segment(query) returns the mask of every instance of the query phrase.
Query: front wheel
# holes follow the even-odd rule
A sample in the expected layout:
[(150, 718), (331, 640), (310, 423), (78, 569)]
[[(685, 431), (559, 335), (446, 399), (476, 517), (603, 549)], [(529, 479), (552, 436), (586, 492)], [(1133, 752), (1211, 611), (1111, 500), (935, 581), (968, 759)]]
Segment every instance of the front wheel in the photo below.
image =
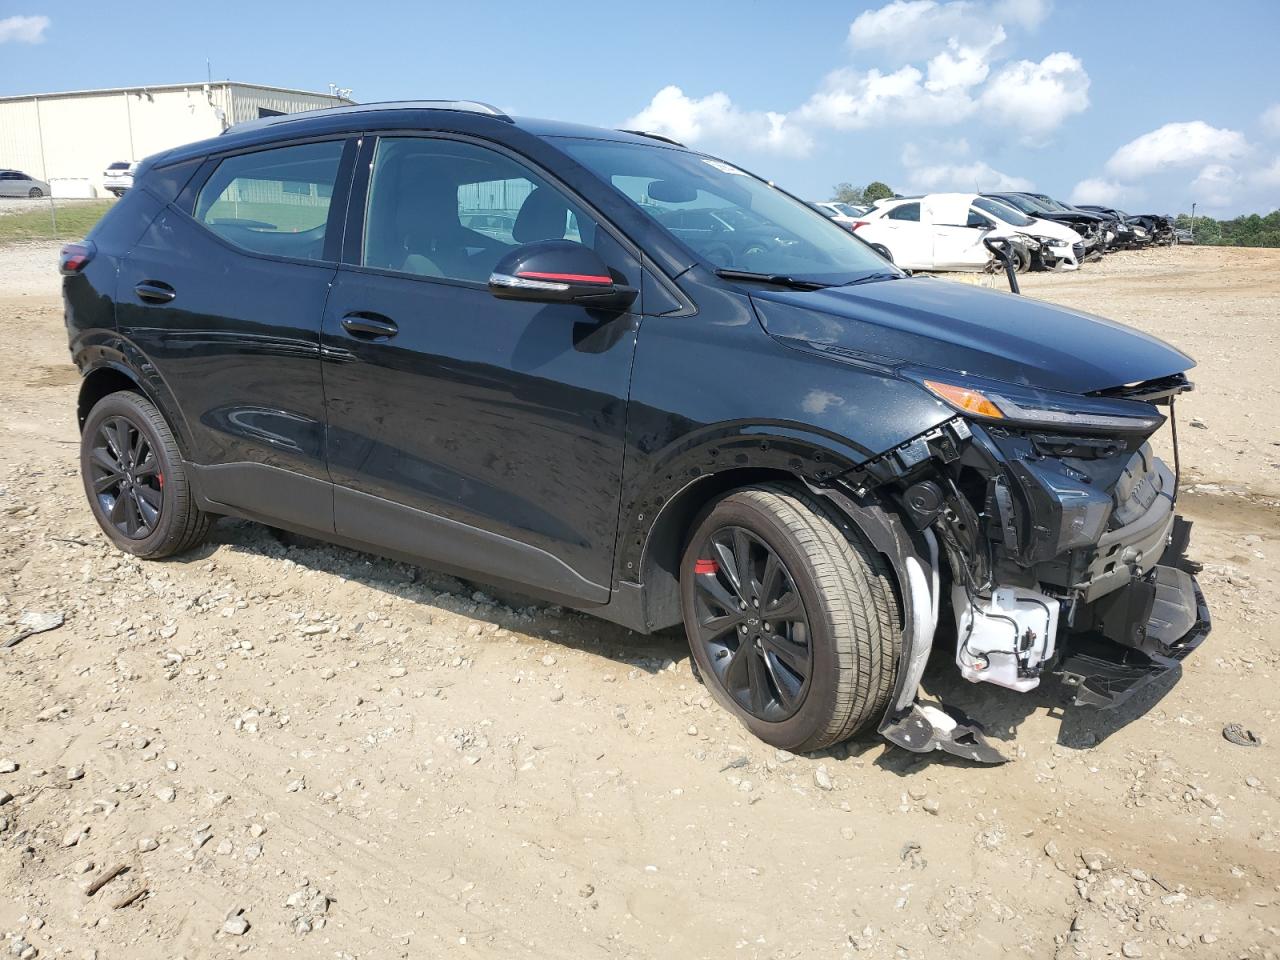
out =
[(891, 263), (895, 262), (890, 250), (882, 244), (874, 243), (870, 247)]
[(84, 425), (81, 441), (81, 470), (85, 491), (94, 516), (105, 534), (120, 549), (146, 559), (159, 559), (189, 550), (204, 540), (214, 519), (195, 505), (181, 456), (171, 430), (157, 408), (143, 396), (130, 392), (117, 392), (104, 397), (91, 410)]
[(28, 194), (29, 198), (33, 199), (37, 199), (43, 197), (43, 191), (39, 188), (32, 187)]
[(784, 749), (808, 753), (844, 740), (880, 717), (892, 691), (900, 642), (899, 616), (885, 561), (833, 511), (804, 492), (779, 485), (764, 485), (737, 490), (716, 502), (695, 527), (681, 562), (681, 590), (684, 621), (695, 665), (715, 697), (763, 741)]

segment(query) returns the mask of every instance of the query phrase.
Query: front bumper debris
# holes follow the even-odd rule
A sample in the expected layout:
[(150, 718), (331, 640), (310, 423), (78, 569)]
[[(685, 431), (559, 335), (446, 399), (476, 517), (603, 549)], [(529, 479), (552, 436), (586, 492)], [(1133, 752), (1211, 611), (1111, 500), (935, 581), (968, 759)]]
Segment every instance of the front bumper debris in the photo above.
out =
[(1009, 759), (984, 738), (981, 726), (952, 707), (923, 704), (917, 701), (912, 703), (907, 712), (881, 724), (878, 732), (892, 743), (913, 752), (925, 753), (937, 750), (977, 762), (992, 765), (1007, 763)]
[(1110, 708), (1121, 704), (1142, 689), (1164, 678), (1176, 680), (1181, 672), (1181, 662), (1205, 640), (1211, 630), (1211, 617), (1202, 592), (1194, 576), (1180, 568), (1161, 564), (1154, 567), (1148, 577), (1133, 583), (1123, 591), (1149, 593), (1147, 618), (1134, 633), (1136, 641), (1132, 646), (1123, 645), (1111, 639), (1092, 634), (1075, 637), (1053, 672), (1061, 681), (1072, 705)]

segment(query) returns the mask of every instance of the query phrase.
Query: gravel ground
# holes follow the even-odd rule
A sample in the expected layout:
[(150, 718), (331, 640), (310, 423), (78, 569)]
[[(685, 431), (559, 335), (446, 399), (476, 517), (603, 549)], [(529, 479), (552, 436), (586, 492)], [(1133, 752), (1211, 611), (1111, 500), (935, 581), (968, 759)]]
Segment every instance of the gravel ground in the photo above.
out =
[[(0, 932), (13, 956), (131, 957), (549, 957), (928, 958), (1275, 957), (1280, 949), (1280, 711), (1277, 707), (1280, 449), (1271, 376), (1280, 359), (1273, 322), (1280, 300), (1280, 253), (1189, 248), (1114, 256), (1077, 274), (1026, 277), (1027, 293), (1111, 316), (1167, 338), (1200, 358), (1199, 390), (1184, 402), (1184, 509), (1196, 522), (1194, 548), (1216, 629), (1180, 679), (1113, 714), (1061, 710), (1049, 685), (1026, 696), (931, 675), (925, 688), (983, 721), (1015, 761), (997, 769), (894, 751), (872, 738), (809, 757), (770, 750), (727, 718), (692, 677), (680, 635), (644, 638), (581, 615), (491, 595), (483, 586), (224, 520), (207, 547), (171, 563), (142, 563), (109, 550), (85, 507), (76, 469), (75, 390), (52, 267), (58, 245), (0, 249), (0, 529), (0, 643), (32, 612), (62, 616), (62, 624), (0, 653)], [(1258, 732), (1261, 747), (1231, 746), (1220, 733), (1232, 721)]]

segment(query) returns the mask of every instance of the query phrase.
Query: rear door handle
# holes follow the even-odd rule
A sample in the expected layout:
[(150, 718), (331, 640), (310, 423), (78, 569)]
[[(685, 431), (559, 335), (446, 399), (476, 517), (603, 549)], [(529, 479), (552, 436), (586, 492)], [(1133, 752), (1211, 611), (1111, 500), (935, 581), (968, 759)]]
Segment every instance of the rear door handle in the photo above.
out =
[(176, 292), (172, 286), (161, 281), (151, 280), (145, 280), (138, 283), (135, 287), (135, 292), (140, 299), (149, 303), (166, 303), (172, 301), (176, 296)]
[(342, 318), (341, 325), (351, 336), (366, 340), (392, 338), (398, 333), (398, 326), (391, 319), (377, 313), (356, 312), (348, 314)]

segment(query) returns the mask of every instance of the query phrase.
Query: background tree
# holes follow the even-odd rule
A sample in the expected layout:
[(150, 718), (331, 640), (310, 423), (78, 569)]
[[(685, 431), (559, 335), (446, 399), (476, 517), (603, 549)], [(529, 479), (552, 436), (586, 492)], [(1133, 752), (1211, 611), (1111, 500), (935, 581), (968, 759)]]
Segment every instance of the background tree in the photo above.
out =
[(881, 199), (891, 198), (896, 194), (886, 183), (879, 181), (873, 181), (863, 190), (863, 202), (869, 204)]
[(864, 204), (864, 189), (847, 182), (842, 182), (833, 186), (833, 199), (838, 202), (859, 205)]

